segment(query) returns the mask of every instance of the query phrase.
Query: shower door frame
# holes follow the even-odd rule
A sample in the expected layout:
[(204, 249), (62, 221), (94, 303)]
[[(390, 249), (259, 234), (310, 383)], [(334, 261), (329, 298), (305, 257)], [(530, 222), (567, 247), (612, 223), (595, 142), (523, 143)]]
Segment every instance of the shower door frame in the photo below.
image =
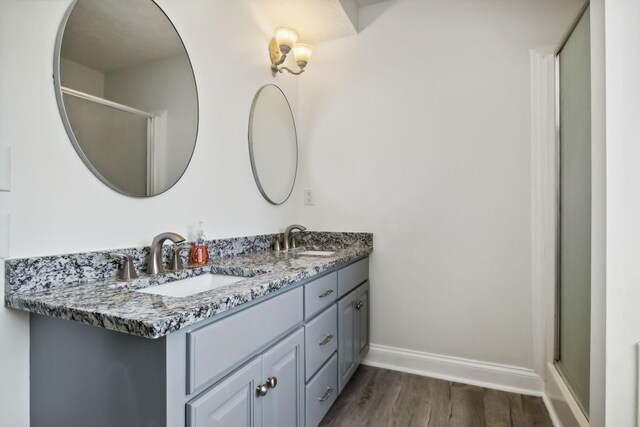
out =
[(556, 371), (563, 380), (564, 384), (571, 393), (576, 403), (586, 418), (589, 419), (589, 415), (578, 398), (571, 385), (558, 365), (561, 355), (560, 351), (561, 339), (560, 329), (561, 317), (561, 294), (560, 290), (561, 278), (561, 240), (560, 236), (561, 230), (561, 215), (562, 211), (561, 194), (561, 159), (560, 116), (560, 54), (576, 28), (590, 7), (590, 0), (586, 0), (582, 6), (579, 12), (559, 44), (554, 53), (555, 97), (554, 101), (555, 107), (555, 196), (556, 203), (555, 222), (555, 264), (554, 268), (555, 272), (554, 319), (554, 337), (553, 360)]

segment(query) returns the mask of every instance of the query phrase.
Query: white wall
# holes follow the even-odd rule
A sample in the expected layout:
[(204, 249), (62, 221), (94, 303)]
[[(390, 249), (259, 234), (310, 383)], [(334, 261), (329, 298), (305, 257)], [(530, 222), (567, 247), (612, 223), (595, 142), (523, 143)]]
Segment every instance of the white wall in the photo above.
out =
[[(267, 44), (273, 28), (258, 18), (249, 0), (185, 1), (158, 1), (178, 29), (192, 58), (200, 97), (200, 126), (194, 158), (180, 182), (165, 194), (149, 199), (127, 198), (107, 188), (86, 168), (72, 147), (59, 116), (51, 77), (55, 36), (69, 0), (2, 0), (0, 7), (0, 144), (12, 146), (12, 192), (0, 194), (0, 210), (11, 211), (11, 231), (10, 254), (13, 258), (142, 245), (148, 245), (154, 235), (164, 231), (174, 231), (186, 235), (192, 234), (199, 219), (204, 221), (206, 234), (211, 238), (248, 235), (276, 231), (297, 221), (301, 195), (297, 189), (285, 206), (273, 207), (262, 198), (253, 180), (247, 149), (247, 123), (252, 100), (258, 88), (273, 81), (269, 68)], [(3, 425), (24, 426), (28, 424), (28, 315), (0, 307), (0, 412)], [(276, 81), (288, 95), (295, 111), (297, 96), (296, 79), (279, 75)], [(231, 45), (228, 34), (240, 35)]]
[(549, 0), (521, 2), (498, 0), (480, 2), (473, 0), (446, 1), (399, 0), (361, 8), (360, 22), (364, 30), (356, 36), (319, 44), (300, 85), (301, 136), (307, 143), (302, 169), (303, 187), (315, 190), (316, 205), (302, 209), (303, 224), (313, 229), (374, 231), (375, 249), (372, 259), (372, 342), (376, 344), (533, 369), (532, 320), (531, 222), (530, 49), (557, 44), (582, 2)]
[(637, 426), (638, 384), (638, 354), (636, 343), (640, 342), (640, 170), (638, 166), (640, 157), (640, 147), (638, 143), (640, 106), (640, 29), (637, 22), (640, 15), (640, 3), (635, 0), (606, 0), (604, 4), (604, 28), (606, 91), (606, 363), (606, 425), (618, 427)]
[(99, 97), (104, 97), (105, 81), (105, 74), (101, 72), (65, 58), (61, 58), (60, 63), (60, 73), (62, 86), (81, 91)]

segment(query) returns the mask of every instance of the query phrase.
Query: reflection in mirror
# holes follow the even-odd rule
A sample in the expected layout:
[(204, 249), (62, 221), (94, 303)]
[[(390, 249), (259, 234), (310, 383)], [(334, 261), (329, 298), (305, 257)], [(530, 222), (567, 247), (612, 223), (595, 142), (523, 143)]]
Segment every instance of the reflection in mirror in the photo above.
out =
[(180, 37), (163, 11), (152, 0), (77, 0), (71, 7), (60, 31), (56, 47), (54, 69), (58, 102), (66, 128), (75, 149), (92, 172), (113, 189), (127, 195), (140, 197), (157, 195), (172, 187), (181, 177), (189, 163), (195, 146), (198, 124), (198, 103), (195, 81), (189, 58)]
[(276, 205), (284, 203), (289, 197), (293, 189), (296, 177), (298, 157), (296, 129), (292, 113), (286, 97), (280, 88), (274, 85), (266, 85), (259, 90), (254, 99), (251, 111), (249, 125), (249, 146), (252, 169), (258, 188), (267, 201)]

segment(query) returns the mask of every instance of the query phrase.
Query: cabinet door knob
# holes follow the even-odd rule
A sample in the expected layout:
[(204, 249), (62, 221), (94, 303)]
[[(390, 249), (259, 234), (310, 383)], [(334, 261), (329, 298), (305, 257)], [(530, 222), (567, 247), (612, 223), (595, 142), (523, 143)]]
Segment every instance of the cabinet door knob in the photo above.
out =
[(334, 292), (334, 290), (332, 289), (328, 289), (317, 297), (322, 298), (323, 298), (328, 296)]
[(318, 343), (321, 346), (323, 346), (330, 342), (334, 335), (330, 334), (327, 334), (327, 335), (323, 340)]
[(357, 311), (358, 310), (362, 309), (364, 305), (365, 304), (361, 301), (360, 301), (358, 302), (354, 305), (354, 307)]
[(258, 386), (256, 391), (258, 396), (261, 397), (265, 396), (268, 392), (269, 389), (267, 385), (265, 384), (263, 384)]
[(334, 389), (332, 388), (327, 388), (327, 389), (323, 396), (318, 398), (319, 401), (322, 402), (326, 401), (331, 395), (333, 393)]
[(275, 388), (277, 385), (277, 377), (274, 376), (267, 379), (266, 382), (267, 387), (271, 388)]

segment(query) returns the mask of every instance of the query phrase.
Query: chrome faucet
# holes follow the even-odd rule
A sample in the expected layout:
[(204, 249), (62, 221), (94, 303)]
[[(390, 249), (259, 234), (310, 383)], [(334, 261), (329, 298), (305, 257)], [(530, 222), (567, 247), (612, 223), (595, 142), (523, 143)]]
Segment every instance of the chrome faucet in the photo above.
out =
[(165, 240), (170, 240), (174, 243), (180, 243), (185, 241), (185, 238), (178, 234), (173, 232), (168, 232), (157, 235), (153, 240), (151, 246), (148, 261), (147, 272), (149, 275), (163, 273), (164, 269), (162, 262), (162, 247)]
[(285, 230), (283, 238), (284, 242), (283, 243), (283, 250), (286, 251), (290, 248), (290, 243), (291, 241), (291, 247), (295, 249), (295, 242), (293, 239), (292, 231), (295, 230), (303, 231), (307, 228), (301, 225), (295, 224), (287, 227)]

